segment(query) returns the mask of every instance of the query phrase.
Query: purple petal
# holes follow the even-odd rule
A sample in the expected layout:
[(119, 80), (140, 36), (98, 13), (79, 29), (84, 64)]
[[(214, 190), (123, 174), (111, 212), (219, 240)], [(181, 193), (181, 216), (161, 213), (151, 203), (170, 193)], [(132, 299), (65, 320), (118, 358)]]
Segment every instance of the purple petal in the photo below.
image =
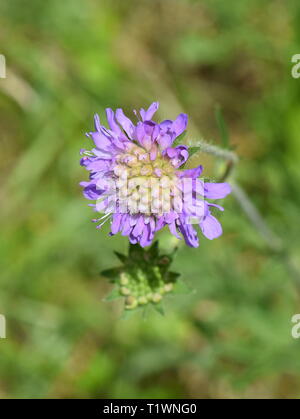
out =
[(104, 171), (108, 169), (108, 164), (107, 160), (95, 158), (93, 159), (88, 159), (90, 160), (86, 166), (87, 170), (95, 172), (99, 172)]
[(85, 197), (86, 198), (90, 200), (97, 200), (101, 194), (102, 192), (99, 190), (97, 188), (95, 184), (91, 184), (87, 182), (81, 182), (80, 185), (84, 187), (83, 194)]
[(174, 148), (170, 147), (164, 150), (163, 155), (167, 155), (170, 159), (172, 163), (173, 166), (177, 168), (179, 167), (186, 162), (189, 156), (187, 149), (187, 146), (181, 145)]
[(200, 224), (200, 229), (201, 227), (202, 232), (207, 238), (211, 240), (216, 238), (222, 235), (222, 229), (221, 225), (217, 219), (213, 216), (209, 214), (203, 220)]
[(180, 156), (181, 165), (185, 163), (188, 159), (189, 155), (188, 151), (188, 147), (183, 145), (181, 145), (175, 148), (175, 149), (180, 151), (179, 157)]
[(116, 118), (118, 122), (122, 127), (127, 134), (129, 138), (133, 139), (132, 138), (134, 131), (135, 128), (131, 120), (124, 114), (123, 110), (119, 108), (119, 109), (116, 110)]
[(120, 134), (121, 132), (121, 130), (118, 124), (116, 123), (113, 110), (111, 108), (107, 108), (106, 111), (106, 115), (109, 126), (111, 130), (117, 134)]
[(166, 223), (171, 223), (175, 221), (178, 216), (177, 215), (174, 211), (172, 211), (170, 212), (166, 214), (165, 213), (164, 219)]
[(231, 186), (227, 183), (205, 183), (204, 186), (205, 197), (208, 199), (219, 199), (223, 198), (228, 195), (231, 191)]
[(174, 149), (176, 152), (176, 156), (174, 160), (175, 161), (172, 161), (173, 166), (177, 168), (184, 164), (188, 159), (189, 155), (188, 151), (188, 147), (184, 145), (180, 145), (174, 148)]
[(142, 122), (138, 122), (135, 129), (134, 137), (140, 144), (145, 134), (144, 128), (144, 124)]
[(172, 234), (177, 238), (180, 240), (181, 240), (181, 238), (177, 230), (177, 228), (174, 220), (173, 222), (168, 224), (169, 229)]
[(142, 123), (140, 121), (137, 125), (135, 135), (140, 144), (149, 152), (155, 139), (158, 133), (159, 128), (158, 125), (151, 121), (147, 121)]
[(121, 226), (122, 214), (114, 214), (113, 216), (113, 220), (111, 226), (111, 230), (112, 234), (116, 234), (120, 229)]
[(178, 153), (177, 153), (175, 148), (169, 147), (168, 148), (164, 150), (163, 155), (167, 155), (170, 159), (176, 158)]
[(206, 204), (210, 207), (215, 207), (219, 209), (220, 211), (224, 211), (224, 208), (221, 206), (217, 204), (212, 203), (208, 203)]
[(131, 244), (137, 244), (138, 243), (138, 239), (135, 237), (131, 235), (129, 235), (129, 240)]
[(144, 225), (145, 227), (143, 216), (140, 216), (135, 226), (132, 231), (133, 236), (137, 236), (136, 237), (140, 236), (143, 231)]
[(85, 156), (81, 158), (80, 161), (80, 165), (86, 167), (90, 162), (91, 160), (92, 159), (87, 156)]
[(126, 148), (126, 142), (128, 142), (128, 141), (124, 133), (120, 130), (120, 133), (118, 134), (111, 130), (104, 128), (106, 127), (101, 126), (101, 132), (104, 136), (110, 140), (113, 147), (116, 148), (123, 150)]
[(171, 130), (171, 131), (175, 132), (177, 138), (180, 134), (182, 134), (186, 129), (188, 120), (188, 116), (185, 114), (181, 113), (175, 120), (172, 125)]
[(163, 228), (165, 224), (164, 217), (165, 216), (162, 216), (158, 218), (156, 222), (155, 232), (156, 231), (158, 231)]
[(142, 117), (143, 121), (150, 120), (151, 120), (153, 116), (157, 110), (159, 106), (159, 103), (157, 102), (153, 102), (150, 106), (147, 111), (144, 111), (142, 108), (140, 112)]
[(157, 145), (155, 144), (153, 144), (150, 151), (150, 160), (153, 161), (156, 159), (158, 150), (157, 147)]
[(100, 118), (98, 114), (95, 114), (94, 117), (94, 125), (96, 130), (99, 131), (100, 131), (101, 127)]
[[(107, 151), (111, 148), (112, 144), (110, 139), (100, 131), (95, 131), (97, 132), (91, 132), (86, 135), (91, 138), (93, 138), (92, 139), (94, 143), (97, 148), (102, 150)], [(101, 131), (101, 126), (100, 129)]]
[(171, 133), (166, 133), (162, 132), (157, 138), (156, 140), (159, 145), (161, 149), (161, 150), (165, 150), (167, 148), (171, 146), (174, 140), (174, 136), (171, 135)]
[(124, 219), (122, 221), (122, 235), (125, 236), (129, 235), (130, 232), (132, 228), (130, 225), (130, 217), (129, 215), (125, 215)]
[(150, 228), (149, 224), (145, 225), (144, 224), (144, 228), (139, 242), (141, 246), (141, 247), (145, 247), (151, 244), (152, 240), (150, 237)]
[(171, 127), (173, 123), (173, 121), (171, 120), (166, 120), (162, 121), (159, 125), (161, 129), (163, 132), (167, 132)]
[(108, 198), (106, 198), (101, 201), (97, 201), (96, 205), (95, 207), (98, 212), (104, 212), (104, 211), (107, 207), (109, 203), (109, 202)]
[(138, 214), (133, 214), (129, 216), (129, 220), (130, 224), (131, 227), (135, 226), (137, 222), (139, 217)]
[(198, 247), (199, 245), (198, 236), (197, 238), (197, 233), (192, 226), (193, 225), (187, 224), (186, 224), (183, 215), (181, 218), (181, 222), (179, 225), (179, 229), (181, 232), (185, 240), (186, 244), (190, 246), (191, 247)]
[(159, 133), (159, 125), (152, 121), (145, 121), (144, 124), (144, 129), (145, 133), (153, 138), (153, 140), (156, 138)]
[(203, 170), (203, 168), (201, 164), (200, 166), (196, 167), (196, 168), (179, 171), (178, 170), (177, 175), (181, 178), (185, 177), (188, 178), (198, 178), (201, 174)]
[(195, 179), (195, 186), (194, 191), (195, 189), (196, 194), (198, 194), (202, 196), (204, 196), (205, 192), (204, 191), (204, 181), (199, 179)]
[(156, 229), (156, 225), (155, 220), (152, 216), (150, 219), (149, 226), (150, 231), (149, 236), (149, 240), (150, 238), (151, 242), (154, 237)]
[[(140, 110), (140, 114), (143, 122), (145, 119), (146, 111), (142, 108)], [(134, 112), (139, 119), (137, 112), (135, 110)]]

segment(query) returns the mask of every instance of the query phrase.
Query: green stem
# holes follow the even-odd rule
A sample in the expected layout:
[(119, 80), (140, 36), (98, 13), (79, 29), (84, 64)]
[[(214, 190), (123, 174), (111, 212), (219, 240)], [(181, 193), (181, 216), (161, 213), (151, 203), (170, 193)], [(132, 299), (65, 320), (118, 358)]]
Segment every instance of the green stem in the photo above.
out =
[(218, 158), (224, 159), (227, 163), (224, 173), (221, 177), (219, 181), (224, 181), (232, 174), (233, 170), (237, 163), (238, 163), (239, 159), (236, 153), (230, 150), (224, 149), (218, 146), (207, 142), (202, 139), (197, 141), (191, 140), (187, 142), (187, 146), (200, 147), (200, 151), (206, 154), (212, 155)]

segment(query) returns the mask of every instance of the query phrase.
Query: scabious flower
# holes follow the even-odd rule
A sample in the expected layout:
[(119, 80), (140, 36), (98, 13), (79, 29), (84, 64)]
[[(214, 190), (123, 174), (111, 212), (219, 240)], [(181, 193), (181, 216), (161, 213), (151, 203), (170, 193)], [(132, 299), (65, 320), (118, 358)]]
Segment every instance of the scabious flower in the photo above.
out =
[(189, 157), (189, 148), (185, 145), (174, 145), (175, 140), (186, 130), (188, 117), (182, 113), (174, 120), (165, 120), (159, 124), (151, 120), (158, 108), (158, 102), (153, 102), (147, 110), (141, 109), (139, 113), (135, 112), (138, 120), (135, 126), (120, 108), (113, 112), (111, 108), (105, 109), (109, 128), (101, 125), (99, 115), (94, 116), (95, 130), (86, 134), (94, 141), (94, 148), (90, 151), (82, 150), (81, 164), (91, 173), (89, 181), (81, 183), (85, 197), (96, 202), (93, 206), (95, 211), (103, 214), (101, 217), (93, 220), (99, 229), (109, 219), (111, 223), (111, 236), (120, 233), (128, 238), (133, 245), (138, 243), (143, 247), (150, 245), (156, 232), (167, 226), (172, 234), (180, 240), (182, 235), (187, 245), (194, 247), (199, 246), (198, 235), (193, 225), (198, 224), (203, 234), (209, 239), (218, 238), (222, 233), (222, 228), (219, 222), (211, 213), (211, 208), (215, 207), (223, 211), (221, 206), (207, 201), (207, 199), (221, 199), (231, 192), (228, 183), (208, 183), (199, 178), (203, 170), (202, 165), (192, 169), (183, 169)]

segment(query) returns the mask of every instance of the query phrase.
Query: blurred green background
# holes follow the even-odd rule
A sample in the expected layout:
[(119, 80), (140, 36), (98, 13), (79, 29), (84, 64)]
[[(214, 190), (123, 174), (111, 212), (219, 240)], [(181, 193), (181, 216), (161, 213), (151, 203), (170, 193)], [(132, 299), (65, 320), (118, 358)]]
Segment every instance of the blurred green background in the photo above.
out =
[[(0, 312), (7, 318), (7, 339), (0, 339), (0, 398), (79, 398), (169, 398), (300, 397), (300, 341), (291, 337), (291, 315), (300, 312), (299, 251), (300, 80), (291, 77), (291, 56), (300, 52), (300, 4), (295, 0), (115, 0), (111, 1), (81, 0), (0, 0), (0, 51), (7, 59), (7, 79), (0, 79), (1, 190), (0, 293)], [(190, 115), (188, 139), (205, 138), (219, 145), (220, 137), (214, 115), (215, 104), (221, 104), (232, 142), (240, 160), (233, 177), (261, 214), (269, 227), (282, 241), (282, 248), (276, 252), (272, 242), (247, 217), (233, 195), (224, 201), (225, 211), (221, 218), (225, 234), (214, 242), (203, 238), (198, 250), (181, 246), (173, 266), (194, 292), (168, 298), (165, 317), (153, 312), (144, 320), (138, 313), (122, 321), (122, 302), (102, 302), (112, 287), (98, 273), (118, 263), (112, 250), (127, 251), (127, 238), (108, 236), (108, 225), (100, 233), (90, 221), (94, 215), (81, 194), (80, 181), (88, 179), (86, 171), (79, 166), (79, 149), (88, 145), (84, 133), (91, 129), (95, 111), (104, 118), (104, 107), (121, 107), (132, 116), (132, 109), (146, 106), (156, 99), (161, 103), (158, 119), (173, 118), (182, 111)], [(192, 163), (202, 162), (206, 168), (204, 175), (217, 176), (219, 162), (200, 154)], [(168, 237), (162, 234), (162, 242), (168, 248)]]

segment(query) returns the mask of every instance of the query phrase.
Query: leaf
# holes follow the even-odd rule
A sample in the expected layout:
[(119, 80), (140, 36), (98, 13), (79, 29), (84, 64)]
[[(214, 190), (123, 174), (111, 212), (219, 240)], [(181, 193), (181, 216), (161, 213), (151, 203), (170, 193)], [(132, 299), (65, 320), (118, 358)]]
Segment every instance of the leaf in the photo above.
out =
[(223, 117), (222, 111), (220, 105), (216, 105), (215, 110), (215, 116), (220, 134), (221, 139), (223, 147), (228, 148), (230, 148), (229, 140), (229, 136), (227, 128), (225, 121)]

